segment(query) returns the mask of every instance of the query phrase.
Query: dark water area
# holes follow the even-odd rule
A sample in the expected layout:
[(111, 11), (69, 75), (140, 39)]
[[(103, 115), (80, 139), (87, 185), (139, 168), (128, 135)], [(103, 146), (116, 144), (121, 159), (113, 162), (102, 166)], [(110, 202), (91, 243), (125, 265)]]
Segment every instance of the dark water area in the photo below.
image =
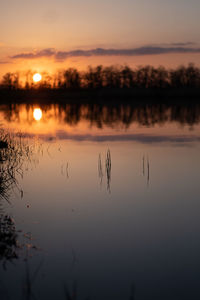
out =
[(117, 299), (156, 300), (199, 299), (200, 237), (200, 188), (199, 184), (200, 168), (200, 105), (196, 102), (182, 104), (178, 103), (172, 105), (168, 103), (131, 104), (65, 104), (19, 104), (13, 103), (0, 105), (1, 140), (0, 145), (0, 299), (39, 299)]

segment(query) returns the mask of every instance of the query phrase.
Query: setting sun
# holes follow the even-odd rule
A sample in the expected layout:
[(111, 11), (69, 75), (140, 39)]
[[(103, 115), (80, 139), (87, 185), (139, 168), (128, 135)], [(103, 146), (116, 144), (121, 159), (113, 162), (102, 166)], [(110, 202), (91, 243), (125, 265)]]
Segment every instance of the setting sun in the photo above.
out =
[(37, 82), (41, 81), (42, 77), (40, 73), (35, 73), (33, 76), (33, 81), (37, 83)]
[(33, 114), (34, 119), (37, 121), (41, 120), (42, 116), (42, 110), (39, 108), (35, 108)]

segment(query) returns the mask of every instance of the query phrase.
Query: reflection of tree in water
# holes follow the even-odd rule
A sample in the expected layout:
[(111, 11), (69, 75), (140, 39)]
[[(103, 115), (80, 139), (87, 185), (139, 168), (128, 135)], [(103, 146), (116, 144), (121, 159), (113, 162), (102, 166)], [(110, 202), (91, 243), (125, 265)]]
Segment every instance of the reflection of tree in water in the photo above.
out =
[[(71, 126), (75, 126), (81, 121), (87, 121), (89, 125), (99, 128), (103, 128), (105, 126), (113, 127), (120, 126), (127, 128), (134, 123), (144, 126), (152, 126), (156, 124), (161, 125), (171, 122), (175, 122), (179, 124), (192, 126), (200, 123), (200, 105), (197, 103), (176, 103), (172, 104), (164, 103), (154, 103), (142, 104), (142, 102), (135, 103), (112, 103), (107, 104), (103, 103), (98, 104), (92, 103), (83, 105), (78, 103), (68, 104), (44, 104), (40, 106), (43, 112), (43, 121), (47, 121), (54, 117), (59, 123), (66, 123)], [(34, 121), (33, 114), (34, 105), (29, 104), (22, 106), (15, 104), (8, 105), (0, 105), (0, 112), (4, 114), (4, 119), (8, 122), (12, 122), (17, 123), (21, 121), (21, 110), (25, 108), (27, 117), (26, 119), (27, 123), (31, 125)]]

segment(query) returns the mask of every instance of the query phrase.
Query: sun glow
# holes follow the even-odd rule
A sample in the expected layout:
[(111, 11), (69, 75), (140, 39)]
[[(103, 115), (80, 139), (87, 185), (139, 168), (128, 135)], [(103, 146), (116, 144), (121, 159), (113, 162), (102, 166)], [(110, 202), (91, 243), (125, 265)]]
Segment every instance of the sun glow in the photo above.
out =
[(42, 77), (40, 73), (35, 73), (33, 76), (33, 81), (36, 83), (42, 80)]
[(35, 108), (33, 114), (33, 116), (36, 121), (40, 121), (42, 117), (42, 110), (39, 108)]

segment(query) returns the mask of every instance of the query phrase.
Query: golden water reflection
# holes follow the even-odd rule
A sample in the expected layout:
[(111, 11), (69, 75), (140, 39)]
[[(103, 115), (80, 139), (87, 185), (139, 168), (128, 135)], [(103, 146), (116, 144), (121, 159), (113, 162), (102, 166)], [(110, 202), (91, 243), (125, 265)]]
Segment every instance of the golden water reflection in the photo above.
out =
[(33, 116), (36, 121), (40, 121), (42, 118), (42, 110), (39, 108), (35, 108), (33, 114)]
[(181, 105), (175, 105), (171, 106), (162, 104), (148, 105), (105, 105), (87, 104), (83, 105), (79, 104), (48, 104), (43, 105), (25, 104), (19, 105), (14, 104), (10, 105), (0, 105), (0, 123), (6, 128), (33, 136), (38, 136), (46, 139), (51, 138), (63, 139), (90, 140), (96, 141), (109, 140), (116, 140), (120, 141), (125, 140), (143, 140), (156, 137), (157, 141), (169, 140), (177, 138), (183, 140), (182, 136), (183, 134), (191, 139), (195, 136), (198, 140), (200, 129), (200, 105), (187, 106)]

